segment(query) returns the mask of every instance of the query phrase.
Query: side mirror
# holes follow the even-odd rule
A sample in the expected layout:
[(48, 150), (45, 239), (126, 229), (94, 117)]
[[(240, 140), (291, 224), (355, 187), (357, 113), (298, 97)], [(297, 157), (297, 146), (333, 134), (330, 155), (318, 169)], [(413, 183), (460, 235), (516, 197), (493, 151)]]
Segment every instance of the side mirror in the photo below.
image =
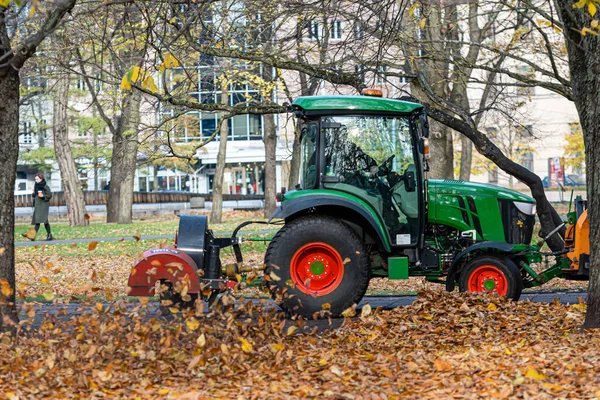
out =
[(421, 127), (422, 133), (422, 137), (427, 138), (429, 137), (429, 125), (428, 121), (427, 116), (423, 111), (420, 115), (419, 113), (419, 119)]
[(405, 186), (405, 190), (408, 192), (414, 192), (416, 189), (415, 177), (415, 173), (412, 171), (406, 171), (404, 175)]

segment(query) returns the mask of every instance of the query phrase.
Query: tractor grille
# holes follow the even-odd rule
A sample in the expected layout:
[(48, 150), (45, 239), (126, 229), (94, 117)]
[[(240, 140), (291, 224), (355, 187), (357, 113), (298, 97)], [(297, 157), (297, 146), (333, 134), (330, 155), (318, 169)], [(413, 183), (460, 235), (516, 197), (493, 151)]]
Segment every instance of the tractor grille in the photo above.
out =
[(530, 245), (535, 221), (535, 216), (526, 215), (519, 211), (512, 201), (508, 200), (499, 200), (499, 206), (504, 227), (505, 239), (507, 243), (518, 244), (518, 243), (529, 244)]

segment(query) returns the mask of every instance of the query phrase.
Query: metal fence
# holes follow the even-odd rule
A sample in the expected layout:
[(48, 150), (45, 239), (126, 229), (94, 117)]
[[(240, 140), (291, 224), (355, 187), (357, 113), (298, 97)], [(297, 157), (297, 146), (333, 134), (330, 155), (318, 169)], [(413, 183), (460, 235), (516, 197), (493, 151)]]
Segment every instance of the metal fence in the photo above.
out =
[[(133, 192), (133, 203), (162, 203), (185, 202), (189, 202), (191, 197), (202, 197), (207, 201), (212, 201), (212, 194), (189, 193), (183, 192)], [(109, 191), (84, 191), (84, 200), (86, 205), (100, 205), (107, 204)], [(223, 201), (232, 200), (263, 200), (265, 195), (252, 195), (230, 194), (223, 194)], [(33, 204), (33, 199), (31, 195), (14, 195), (15, 207), (31, 207)], [(54, 192), (49, 204), (52, 206), (62, 206), (66, 205), (64, 192)]]

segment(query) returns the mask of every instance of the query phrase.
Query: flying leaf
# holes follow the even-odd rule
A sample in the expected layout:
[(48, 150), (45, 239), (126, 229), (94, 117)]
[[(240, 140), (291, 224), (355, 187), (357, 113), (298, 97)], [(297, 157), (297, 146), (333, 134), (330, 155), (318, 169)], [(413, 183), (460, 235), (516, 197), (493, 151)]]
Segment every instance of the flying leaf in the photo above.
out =
[(4, 254), (6, 250), (3, 246), (1, 249), (0, 247), (0, 255)]
[(0, 281), (1, 291), (4, 296), (7, 297), (11, 296), (14, 292), (6, 278), (2, 278)]
[(141, 235), (139, 230), (138, 230), (135, 235), (131, 236), (137, 241), (139, 241), (141, 239)]
[(274, 273), (274, 271), (270, 271), (269, 273), (269, 277), (270, 277), (272, 281), (279, 281), (282, 279), (279, 276)]
[(297, 327), (292, 325), (293, 326), (289, 326), (287, 330), (286, 335), (289, 336), (293, 335), (297, 330), (298, 329)]
[(371, 306), (368, 304), (367, 304), (362, 308), (361, 313), (361, 317), (365, 317), (371, 314), (372, 310)]
[(98, 244), (98, 242), (94, 241), (93, 241), (88, 244), (88, 251), (92, 251), (95, 250)]
[(356, 305), (353, 305), (342, 312), (341, 315), (348, 318), (356, 316)]
[(31, 240), (34, 240), (37, 234), (37, 233), (34, 228), (30, 228), (26, 234), (23, 234), (21, 235)]
[(84, 213), (84, 218), (89, 221), (91, 219), (90, 215), (86, 213), (85, 215)]

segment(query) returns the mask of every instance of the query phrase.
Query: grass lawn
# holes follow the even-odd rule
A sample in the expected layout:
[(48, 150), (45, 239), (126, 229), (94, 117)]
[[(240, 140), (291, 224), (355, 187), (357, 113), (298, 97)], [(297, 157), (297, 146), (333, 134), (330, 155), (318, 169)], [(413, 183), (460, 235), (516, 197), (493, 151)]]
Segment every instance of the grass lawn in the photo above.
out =
[[(107, 224), (104, 219), (96, 218), (91, 219), (89, 225), (84, 227), (70, 227), (67, 221), (50, 221), (53, 235), (55, 239), (66, 239), (122, 237), (168, 235), (174, 235), (178, 227), (179, 218), (174, 215), (149, 218), (135, 219), (132, 224)], [(223, 222), (219, 224), (209, 224), (209, 228), (215, 233), (224, 232), (231, 232), (241, 223), (249, 220), (266, 221), (261, 212), (236, 211), (223, 213)], [(24, 235), (33, 226), (26, 223), (16, 223), (15, 228), (15, 240), (20, 242), (29, 240)], [(254, 224), (244, 228), (242, 232), (270, 229), (278, 229), (278, 226), (269, 226), (261, 224)], [(38, 234), (38, 238), (45, 238), (45, 230), (42, 225)]]

